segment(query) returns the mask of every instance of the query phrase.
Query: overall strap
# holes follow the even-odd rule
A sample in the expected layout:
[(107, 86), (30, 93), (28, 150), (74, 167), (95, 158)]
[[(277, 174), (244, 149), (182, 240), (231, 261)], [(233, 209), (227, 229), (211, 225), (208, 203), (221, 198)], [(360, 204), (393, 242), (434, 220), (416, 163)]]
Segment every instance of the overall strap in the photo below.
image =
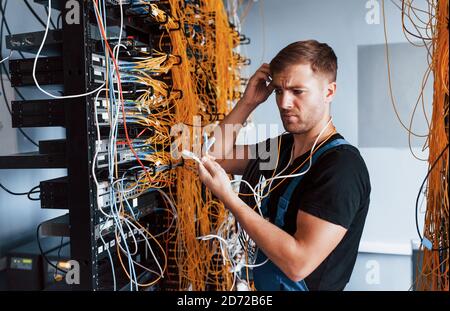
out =
[[(312, 166), (322, 154), (331, 149), (340, 145), (351, 145), (344, 139), (340, 138), (327, 143), (315, 152), (312, 157), (311, 165), (302, 167), (302, 168), (299, 173), (304, 172), (307, 168), (308, 167)], [(283, 195), (286, 199), (290, 199), (294, 190), (295, 190), (299, 183), (305, 175), (301, 175), (299, 176), (294, 178), (289, 184), (286, 190)]]
[[(284, 221), (285, 215), (289, 205), (292, 195), (298, 185), (305, 175), (305, 174), (298, 176), (293, 178), (288, 185), (285, 191), (278, 201), (275, 219), (274, 222), (280, 228), (284, 227)], [(301, 168), (300, 173), (304, 172), (312, 166), (323, 153), (327, 151), (340, 145), (349, 144), (348, 142), (343, 139), (337, 139), (327, 143), (315, 152), (312, 157), (311, 164), (309, 165), (305, 165)]]

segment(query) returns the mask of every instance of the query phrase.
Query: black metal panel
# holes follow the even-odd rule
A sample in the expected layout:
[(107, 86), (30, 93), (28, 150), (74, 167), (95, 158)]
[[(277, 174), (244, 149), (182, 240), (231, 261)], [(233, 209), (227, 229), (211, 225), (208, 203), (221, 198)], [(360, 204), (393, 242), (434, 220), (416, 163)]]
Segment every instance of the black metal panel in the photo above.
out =
[(27, 153), (23, 153), (15, 154), (4, 156), (0, 156), (0, 169), (26, 169), (49, 168), (66, 168), (66, 163), (65, 154), (41, 154), (37, 152), (29, 152)]
[(62, 177), (40, 182), (40, 190), (41, 208), (56, 209), (68, 209), (68, 184), (67, 177)]
[[(63, 71), (63, 61), (61, 57), (40, 57), (36, 64), (36, 72), (48, 72)], [(30, 58), (26, 59), (22, 59), (12, 60), (9, 63), (10, 73), (20, 73), (22, 74), (27, 73), (32, 73), (33, 68), (34, 64), (35, 58)]]
[[(146, 22), (143, 18), (127, 18), (125, 15), (123, 22), (125, 27), (134, 29), (141, 33), (146, 33), (150, 35), (150, 33), (154, 32), (157, 28), (159, 24), (155, 22), (156, 23), (152, 23), (147, 20)], [(111, 7), (107, 7), (106, 12), (107, 20), (108, 18), (107, 24), (112, 25), (120, 25), (120, 11), (115, 7), (109, 6)]]
[[(6, 38), (6, 48), (12, 50), (16, 50), (24, 52), (35, 53), (37, 52), (42, 42), (44, 35), (45, 31), (41, 31), (37, 32), (33, 32), (17, 34), (7, 35)], [(46, 40), (46, 44), (42, 51), (43, 56), (48, 52), (53, 52), (61, 50), (62, 43), (62, 32), (59, 30), (49, 30)]]
[(65, 108), (63, 100), (28, 100), (26, 101), (12, 101), (11, 105), (12, 107), (12, 127), (16, 128), (19, 127), (37, 127), (60, 126), (65, 126)]
[[(64, 80), (62, 70), (57, 72), (36, 72), (36, 78), (39, 84), (42, 85), (63, 84)], [(35, 85), (34, 79), (31, 73), (19, 74), (11, 72), (11, 86), (13, 87), (30, 86)]]
[[(40, 84), (44, 85), (55, 84), (63, 84), (63, 63), (61, 57), (40, 57), (36, 64), (36, 78)], [(12, 60), (9, 62), (9, 66), (11, 74), (11, 85), (15, 87), (31, 85), (35, 84), (32, 74), (35, 58), (30, 58), (28, 59), (24, 59)]]
[(58, 139), (54, 140), (45, 140), (39, 141), (39, 153), (44, 154), (65, 153), (66, 149), (66, 139)]
[(48, 220), (42, 223), (41, 228), (41, 234), (45, 236), (56, 236), (61, 237), (61, 236), (65, 237), (69, 237), (70, 235), (69, 218), (69, 213), (62, 215)]

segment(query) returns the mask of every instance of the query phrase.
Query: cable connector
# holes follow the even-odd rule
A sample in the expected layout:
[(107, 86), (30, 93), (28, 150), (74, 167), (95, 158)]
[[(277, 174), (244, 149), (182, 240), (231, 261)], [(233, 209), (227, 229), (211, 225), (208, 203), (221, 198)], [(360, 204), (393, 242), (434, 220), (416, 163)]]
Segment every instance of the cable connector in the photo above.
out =
[(194, 160), (200, 164), (201, 164), (201, 162), (199, 158), (193, 153), (192, 152), (185, 149), (184, 151), (183, 149), (181, 153), (184, 158), (189, 158)]

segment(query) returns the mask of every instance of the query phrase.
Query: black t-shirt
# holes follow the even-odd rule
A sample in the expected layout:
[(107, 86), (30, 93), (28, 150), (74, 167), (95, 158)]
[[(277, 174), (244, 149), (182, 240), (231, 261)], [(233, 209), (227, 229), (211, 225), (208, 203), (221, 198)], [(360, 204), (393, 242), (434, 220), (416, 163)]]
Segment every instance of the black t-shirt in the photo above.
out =
[[(292, 235), (296, 232), (296, 224), (298, 209), (327, 221), (341, 226), (347, 229), (346, 234), (338, 245), (320, 265), (304, 280), (310, 290), (343, 290), (350, 278), (357, 256), (358, 248), (369, 206), (370, 186), (369, 175), (364, 161), (355, 147), (348, 145), (341, 145), (324, 152), (305, 175), (294, 191), (285, 215), (283, 230)], [(285, 191), (288, 184), (293, 178), (274, 180), (268, 203), (268, 212), (270, 220), (273, 224), (275, 218), (278, 200)], [(267, 179), (273, 175), (273, 170), (260, 170), (259, 164), (264, 161), (259, 158), (250, 161), (242, 178), (253, 186), (257, 184), (262, 173)], [(293, 134), (285, 134), (274, 139), (281, 139), (279, 162), (275, 175), (288, 164), (293, 143)], [(296, 159), (282, 175), (287, 175), (309, 157), (310, 150)], [(255, 204), (253, 197), (247, 196), (240, 196), (252, 208)], [(242, 183), (240, 193), (250, 193), (249, 188)], [(270, 139), (258, 145), (268, 150)], [(335, 133), (328, 141), (344, 137)], [(309, 165), (309, 160), (304, 164)]]

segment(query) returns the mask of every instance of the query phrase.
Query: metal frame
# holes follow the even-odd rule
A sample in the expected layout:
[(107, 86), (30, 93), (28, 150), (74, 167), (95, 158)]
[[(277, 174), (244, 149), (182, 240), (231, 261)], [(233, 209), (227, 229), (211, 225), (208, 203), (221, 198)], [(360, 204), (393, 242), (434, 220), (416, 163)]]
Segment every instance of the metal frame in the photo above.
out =
[[(65, 100), (66, 120), (66, 152), (69, 188), (68, 189), (68, 197), (71, 250), (72, 259), (78, 261), (80, 268), (80, 284), (72, 287), (76, 290), (93, 290), (97, 289), (96, 276), (96, 261), (94, 247), (94, 233), (93, 218), (94, 204), (90, 171), (91, 163), (91, 156), (90, 119), (89, 115), (91, 100), (90, 96)], [(63, 17), (63, 47), (62, 51), (64, 74), (64, 85), (65, 95), (81, 94), (85, 93), (90, 89), (88, 64), (90, 64), (90, 57), (88, 41), (89, 37), (87, 3), (86, 1), (78, 0), (80, 7), (80, 24), (67, 24)], [(63, 8), (62, 17), (66, 16), (67, 8)]]

